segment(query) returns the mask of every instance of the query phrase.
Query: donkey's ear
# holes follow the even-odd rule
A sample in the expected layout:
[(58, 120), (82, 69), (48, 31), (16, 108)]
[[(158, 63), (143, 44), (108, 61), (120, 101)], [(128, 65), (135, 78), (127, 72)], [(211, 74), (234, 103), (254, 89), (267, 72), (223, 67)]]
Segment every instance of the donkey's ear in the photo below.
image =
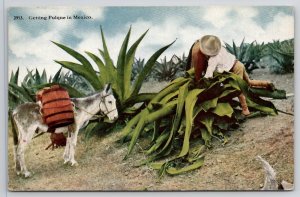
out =
[(104, 88), (104, 90), (107, 94), (111, 93), (111, 83), (107, 84), (106, 84)]

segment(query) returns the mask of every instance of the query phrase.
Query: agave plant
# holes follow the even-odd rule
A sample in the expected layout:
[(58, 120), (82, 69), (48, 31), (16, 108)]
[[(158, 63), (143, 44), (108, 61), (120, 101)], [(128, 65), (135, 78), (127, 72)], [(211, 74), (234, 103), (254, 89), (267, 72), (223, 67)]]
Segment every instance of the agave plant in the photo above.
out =
[(277, 65), (273, 65), (270, 67), (272, 72), (277, 73), (289, 73), (294, 72), (294, 39), (289, 39), (291, 40), (286, 40), (281, 42), (279, 41), (273, 41), (273, 43), (270, 43), (267, 45), (270, 50), (269, 49), (269, 54), (277, 63)]
[(118, 57), (116, 65), (114, 65), (109, 53), (106, 43), (103, 31), (101, 26), (101, 35), (103, 46), (103, 50), (99, 49), (99, 52), (103, 60), (96, 55), (90, 52), (85, 53), (95, 62), (98, 67), (100, 74), (97, 73), (93, 68), (91, 64), (83, 55), (68, 47), (59, 43), (53, 42), (55, 44), (80, 62), (80, 64), (67, 61), (60, 61), (56, 60), (56, 62), (65, 68), (69, 69), (78, 74), (87, 80), (95, 90), (99, 90), (107, 83), (111, 83), (114, 91), (119, 102), (119, 108), (120, 112), (126, 111), (130, 104), (134, 104), (138, 102), (142, 102), (149, 99), (152, 95), (138, 94), (143, 82), (153, 67), (157, 58), (170, 46), (174, 43), (174, 42), (161, 48), (153, 54), (145, 64), (143, 69), (133, 84), (131, 85), (132, 66), (134, 61), (136, 49), (148, 31), (148, 30), (144, 33), (133, 43), (131, 47), (127, 50), (131, 31), (131, 27), (129, 30), (122, 44)]
[(259, 44), (255, 41), (249, 44), (248, 43), (244, 43), (244, 38), (239, 47), (238, 48), (233, 40), (232, 46), (231, 46), (227, 43), (225, 43), (225, 47), (227, 50), (227, 51), (236, 56), (236, 58), (242, 62), (245, 66), (246, 69), (248, 73), (250, 73), (255, 69), (259, 68), (258, 63), (265, 55), (263, 52), (265, 48), (265, 47), (264, 43), (260, 44)]
[[(10, 98), (13, 103), (18, 104), (26, 102), (30, 102), (35, 101), (35, 95), (36, 87), (43, 84), (47, 83), (47, 78), (45, 70), (43, 72), (41, 76), (39, 72), (36, 68), (35, 74), (32, 74), (33, 71), (31, 71), (27, 70), (27, 74), (24, 78), (22, 83), (21, 81), (21, 86), (18, 86), (19, 71), (19, 67), (16, 72), (16, 73), (12, 72), (9, 84), (9, 96)], [(15, 109), (13, 108), (17, 106), (16, 105), (12, 105), (10, 109)]]
[[(18, 105), (24, 102), (26, 102), (31, 101), (31, 97), (27, 94), (23, 95), (21, 94), (17, 94), (19, 93), (13, 90), (17, 89), (11, 86), (15, 86), (18, 87), (18, 83), (19, 71), (19, 67), (16, 72), (12, 72), (10, 77), (9, 84), (10, 84), (8, 88), (9, 94), (8, 93), (9, 114), (11, 114), (12, 110)], [(11, 85), (12, 84), (14, 85)]]
[(247, 69), (248, 72), (250, 73), (255, 69), (259, 68), (259, 66), (258, 64), (263, 57), (267, 55), (265, 54), (266, 44), (265, 46), (264, 42), (260, 44), (259, 44), (255, 41), (248, 45), (248, 48), (245, 54), (243, 59), (241, 60), (244, 64)]
[[(148, 60), (143, 67), (142, 71), (137, 76), (133, 83), (131, 83), (133, 66), (136, 51), (138, 46), (149, 30), (147, 30), (129, 47), (128, 45), (131, 32), (131, 27), (129, 30), (121, 46), (116, 64), (112, 60), (109, 53), (102, 27), (100, 27), (103, 49), (99, 49), (100, 57), (90, 52), (85, 52), (96, 64), (99, 71), (95, 71), (92, 65), (86, 57), (72, 49), (62, 44), (56, 42), (52, 42), (62, 49), (80, 62), (81, 63), (54, 60), (59, 64), (86, 79), (87, 82), (96, 90), (102, 89), (105, 84), (110, 83), (117, 99), (118, 105), (119, 116), (121, 120), (124, 119), (127, 114), (131, 115), (137, 112), (137, 109), (133, 106), (137, 103), (149, 101), (153, 96), (153, 93), (139, 93), (142, 84), (151, 71), (157, 59), (168, 47), (172, 45), (175, 41), (163, 47), (154, 53)], [(89, 135), (103, 127), (103, 123), (90, 124), (85, 133)], [(113, 124), (104, 127), (109, 130)]]
[(183, 71), (182, 68), (183, 68), (182, 63), (182, 61), (175, 55), (173, 55), (171, 59), (172, 60), (167, 61), (165, 56), (163, 60), (160, 61), (162, 62), (156, 62), (157, 66), (153, 69), (153, 77), (159, 81), (170, 81), (177, 77), (176, 76), (178, 72)]
[(137, 59), (135, 58), (132, 69), (131, 81), (134, 81), (138, 75), (142, 72), (145, 64), (145, 59), (140, 59), (142, 58)]
[(62, 75), (62, 76), (59, 81), (59, 83), (66, 84), (67, 84), (78, 91), (84, 94), (85, 95), (91, 94), (94, 90), (93, 88), (87, 80), (81, 76), (76, 73), (72, 72), (73, 71), (68, 71), (66, 74)]
[(231, 46), (227, 43), (225, 43), (225, 47), (228, 51), (229, 52), (234, 55), (235, 55), (237, 59), (241, 60), (244, 58), (244, 54), (245, 55), (249, 45), (248, 45), (244, 43), (244, 38), (240, 45), (241, 46), (237, 47), (235, 42), (233, 40), (232, 42), (232, 46)]
[(179, 63), (180, 71), (185, 71), (186, 70), (187, 58), (189, 57), (185, 56), (185, 54), (184, 52), (181, 58), (181, 59), (176, 56), (179, 60)]
[[(129, 145), (128, 152), (125, 159), (129, 156), (138, 140), (142, 136), (150, 136), (151, 139), (145, 151), (148, 158), (139, 164), (148, 164), (155, 169), (159, 170), (160, 175), (166, 173), (172, 175), (178, 174), (198, 168), (202, 166), (204, 161), (203, 152), (206, 147), (210, 147), (213, 138), (219, 139), (225, 144), (227, 140), (226, 131), (235, 128), (244, 118), (241, 114), (238, 102), (232, 99), (242, 93), (246, 95), (248, 106), (252, 112), (252, 116), (264, 114), (272, 115), (276, 115), (277, 111), (275, 107), (270, 101), (266, 101), (260, 98), (260, 96), (275, 98), (280, 99), (286, 98), (285, 92), (278, 90), (272, 92), (267, 90), (249, 88), (246, 82), (233, 73), (225, 73), (216, 75), (213, 79), (209, 80), (203, 78), (199, 82), (195, 83), (193, 70), (189, 70), (186, 77), (179, 77), (158, 93), (155, 96), (144, 109), (129, 121), (122, 131), (122, 142), (130, 140)], [(161, 162), (155, 162), (162, 159), (165, 159)]]
[(31, 73), (34, 71), (31, 71), (27, 70), (27, 75), (26, 75), (21, 83), (21, 86), (18, 85), (19, 71), (19, 67), (16, 72), (16, 73), (12, 72), (10, 78), (8, 92), (9, 90), (9, 110), (10, 112), (18, 105), (25, 102), (34, 102), (35, 100), (35, 92), (37, 91), (37, 87), (43, 84), (47, 83), (47, 77), (46, 72), (47, 71), (43, 70), (42, 76), (36, 68), (35, 73), (36, 74)]
[(12, 72), (10, 78), (8, 90), (9, 94), (9, 113), (18, 105), (27, 102), (35, 102), (36, 97), (35, 96), (37, 91), (44, 87), (53, 85), (54, 84), (59, 84), (64, 87), (68, 89), (70, 96), (75, 97), (79, 97), (85, 95), (78, 91), (76, 87), (72, 87), (72, 83), (70, 85), (67, 79), (72, 75), (71, 74), (65, 75), (62, 73), (60, 68), (57, 73), (52, 77), (51, 75), (48, 81), (47, 76), (45, 69), (41, 74), (36, 68), (35, 72), (27, 70), (27, 74), (22, 81), (20, 86), (18, 85), (19, 73), (19, 67), (16, 72)]

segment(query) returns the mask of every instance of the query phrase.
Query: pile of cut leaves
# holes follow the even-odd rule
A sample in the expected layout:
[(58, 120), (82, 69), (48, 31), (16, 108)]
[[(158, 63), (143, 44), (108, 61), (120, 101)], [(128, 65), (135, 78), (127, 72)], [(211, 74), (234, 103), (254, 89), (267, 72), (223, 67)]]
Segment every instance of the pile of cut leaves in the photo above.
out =
[(137, 165), (149, 164), (152, 168), (159, 170), (159, 175), (167, 174), (174, 175), (196, 169), (202, 166), (204, 162), (204, 155), (205, 149), (211, 146), (212, 139), (217, 139), (221, 141), (225, 144), (228, 139), (225, 133), (229, 130), (236, 129), (245, 118), (241, 113), (240, 104), (236, 98), (241, 92), (247, 97), (247, 104), (252, 114), (246, 118), (265, 115), (277, 115), (278, 112), (272, 102), (264, 100), (260, 97), (267, 97), (275, 99), (286, 99), (286, 92), (282, 90), (271, 90), (250, 88), (246, 82), (233, 73), (224, 73), (215, 75), (212, 79), (202, 79), (196, 83), (194, 79), (194, 70), (192, 69), (187, 72), (185, 77), (181, 77), (176, 79), (154, 96), (154, 98), (135, 116), (129, 121), (122, 131), (122, 142), (129, 142), (128, 152), (125, 159), (132, 153), (134, 147), (140, 138), (148, 138), (144, 152), (148, 157)]

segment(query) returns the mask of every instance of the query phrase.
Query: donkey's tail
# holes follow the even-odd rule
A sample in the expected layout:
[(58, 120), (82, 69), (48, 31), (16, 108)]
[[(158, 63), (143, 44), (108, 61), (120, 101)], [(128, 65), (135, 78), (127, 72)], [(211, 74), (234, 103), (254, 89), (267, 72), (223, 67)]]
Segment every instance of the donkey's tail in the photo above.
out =
[(192, 52), (192, 49), (195, 44), (195, 42), (191, 47), (189, 51), (189, 52), (186, 65), (186, 71), (188, 71), (191, 67)]
[(12, 113), (10, 113), (10, 118), (12, 130), (14, 145), (17, 145), (18, 143), (18, 136), (16, 128), (17, 128), (14, 117), (16, 115)]

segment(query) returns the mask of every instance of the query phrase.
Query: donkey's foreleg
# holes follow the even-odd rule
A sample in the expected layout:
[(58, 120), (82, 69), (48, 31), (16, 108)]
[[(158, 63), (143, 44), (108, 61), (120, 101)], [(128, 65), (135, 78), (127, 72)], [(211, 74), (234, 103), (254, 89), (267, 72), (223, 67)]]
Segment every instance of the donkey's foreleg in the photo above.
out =
[(20, 137), (20, 132), (18, 132), (18, 127), (16, 123), (15, 117), (12, 114), (11, 116), (11, 122), (13, 135), (14, 141), (14, 150), (13, 148), (14, 152), (13, 151), (14, 155), (15, 168), (17, 175), (20, 175), (21, 173), (21, 168), (19, 160), (17, 156), (18, 146), (19, 141)]
[(78, 164), (75, 159), (75, 150), (77, 142), (78, 131), (80, 130), (77, 129), (73, 132), (71, 132), (71, 136), (70, 151), (70, 160), (71, 166), (73, 166), (78, 165)]
[(19, 161), (19, 165), (20, 165), (21, 172), (25, 177), (26, 178), (31, 176), (31, 174), (27, 169), (25, 162), (25, 158), (24, 154), (27, 144), (27, 142), (23, 142), (25, 141), (21, 142), (20, 142), (17, 149), (17, 161)]
[(19, 160), (17, 156), (18, 146), (19, 145), (14, 145), (14, 152), (15, 166), (16, 171), (17, 175), (20, 175), (21, 173), (21, 168)]
[(27, 147), (27, 146), (30, 142), (36, 129), (36, 127), (29, 127), (26, 133), (23, 129), (18, 130), (20, 131), (19, 136), (19, 143), (16, 149), (16, 168), (19, 165), (21, 172), (25, 177), (26, 178), (31, 176), (31, 174), (27, 169), (25, 161), (25, 151)]
[(70, 160), (70, 150), (71, 142), (71, 138), (68, 133), (68, 136), (66, 140), (66, 145), (63, 156), (64, 160), (64, 164), (68, 163)]

